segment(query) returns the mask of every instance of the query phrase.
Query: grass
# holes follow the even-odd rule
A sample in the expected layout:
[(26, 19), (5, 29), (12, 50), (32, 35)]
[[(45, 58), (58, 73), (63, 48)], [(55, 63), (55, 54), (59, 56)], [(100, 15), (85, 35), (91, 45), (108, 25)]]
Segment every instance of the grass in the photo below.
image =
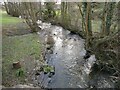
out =
[[(3, 79), (2, 84), (3, 86), (7, 86), (8, 87), (13, 86), (17, 84), (22, 84), (31, 83), (32, 75), (31, 76), (32, 71), (36, 66), (36, 62), (38, 59), (40, 63), (41, 61), (41, 46), (39, 42), (39, 37), (38, 35), (34, 33), (30, 33), (27, 24), (22, 22), (24, 20), (22, 19), (21, 19), (7, 15), (8, 14), (4, 11), (1, 12), (2, 16), (2, 20), (0, 20), (1, 23), (2, 21), (2, 81)], [(17, 62), (15, 61), (20, 61), (22, 68), (20, 69), (13, 69), (12, 64), (13, 62)], [(24, 74), (19, 77), (18, 72), (22, 72)]]
[(7, 37), (9, 36), (3, 37), (3, 46), (2, 44), (3, 48), (3, 56), (6, 56), (2, 58), (9, 59), (10, 61), (14, 61), (19, 60), (24, 57), (26, 56), (24, 55), (34, 55), (35, 58), (38, 59), (40, 50), (40, 46), (39, 46), (40, 44), (36, 42), (40, 39), (39, 38), (37, 34), (29, 34), (20, 36)]
[(29, 27), (24, 21), (24, 19), (16, 18), (18, 17), (13, 17), (7, 14), (6, 11), (2, 10), (0, 10), (0, 16), (1, 14), (2, 18), (0, 18), (0, 23), (2, 23), (2, 34), (4, 35), (8, 34), (6, 35), (17, 35), (26, 34), (30, 32), (30, 28)]
[(2, 13), (0, 13), (2, 16), (1, 20), (2, 19), (1, 21), (0, 19), (0, 23), (2, 23), (2, 25), (9, 24), (15, 24), (23, 21), (24, 20), (16, 17), (13, 17), (7, 14), (6, 15), (6, 11), (0, 11)]
[[(18, 83), (20, 82), (24, 82), (25, 78), (26, 78), (28, 77), (24, 76), (20, 78), (19, 79), (16, 75), (17, 70), (12, 69), (12, 63), (16, 61), (20, 61), (21, 63), (26, 60), (27, 64), (30, 64), (31, 66), (31, 67), (28, 66), (27, 68), (30, 68), (32, 69), (34, 68), (31, 68), (32, 67), (32, 63), (34, 66), (34, 60), (40, 60), (40, 55), (41, 55), (40, 51), (41, 51), (40, 47), (40, 43), (36, 42), (40, 39), (39, 38), (37, 34), (26, 34), (28, 35), (16, 36), (11, 37), (5, 36), (3, 38), (3, 42), (2, 47), (3, 45), (2, 50), (3, 48), (2, 53), (3, 58), (2, 59), (3, 79), (3, 83), (5, 86), (9, 86), (14, 85), (13, 79), (14, 80)], [(26, 68), (27, 65), (23, 66), (23, 64), (21, 65), (24, 67), (22, 67), (25, 72), (27, 72)], [(27, 60), (29, 59), (31, 58), (31, 60)]]

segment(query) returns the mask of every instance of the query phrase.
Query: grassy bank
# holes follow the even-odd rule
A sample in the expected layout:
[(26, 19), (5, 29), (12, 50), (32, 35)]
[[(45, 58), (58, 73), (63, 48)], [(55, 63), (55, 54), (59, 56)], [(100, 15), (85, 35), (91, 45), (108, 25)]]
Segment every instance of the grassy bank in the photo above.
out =
[[(38, 35), (34, 33), (30, 33), (30, 30), (28, 26), (23, 21), (23, 19), (21, 19), (7, 15), (5, 11), (2, 11), (2, 20), (1, 19), (0, 21), (2, 21), (2, 84), (3, 86), (7, 86), (7, 87), (16, 85), (17, 84), (22, 84), (33, 83), (32, 78), (34, 68), (36, 68), (37, 64), (41, 62), (42, 62), (41, 55), (41, 46), (39, 42), (39, 37)], [(18, 60), (21, 64), (21, 68), (19, 69), (13, 69), (13, 65), (12, 67), (13, 62), (17, 62)], [(17, 74), (20, 72), (22, 72), (22, 74), (20, 75)]]
[(15, 24), (19, 23), (23, 21), (24, 20), (16, 17), (13, 17), (7, 14), (6, 15), (6, 11), (0, 10), (2, 16), (2, 20), (0, 20), (0, 23), (1, 21), (3, 25), (10, 24)]
[[(2, 52), (3, 59), (2, 60), (2, 71), (3, 81), (3, 85), (7, 86), (11, 86), (15, 84), (20, 84), (20, 83), (24, 84), (25, 83), (29, 83), (28, 79), (29, 75), (32, 71), (35, 68), (36, 60), (40, 60), (39, 61), (41, 60), (40, 54), (41, 56), (40, 51), (40, 44), (37, 42), (39, 39), (38, 35), (34, 34), (26, 34), (28, 35), (16, 36), (9, 37), (7, 36), (3, 37)], [(19, 69), (13, 69), (12, 64), (13, 62), (17, 62), (15, 61), (20, 61), (21, 65), (22, 65), (22, 69), (24, 73), (24, 75), (22, 75), (22, 77), (17, 76), (17, 71), (18, 73)], [(29, 74), (28, 73), (29, 71)]]

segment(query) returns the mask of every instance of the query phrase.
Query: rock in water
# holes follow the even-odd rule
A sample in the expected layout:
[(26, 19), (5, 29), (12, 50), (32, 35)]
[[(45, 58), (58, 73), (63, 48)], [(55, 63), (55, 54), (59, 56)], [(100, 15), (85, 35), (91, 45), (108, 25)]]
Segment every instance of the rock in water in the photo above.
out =
[(71, 30), (70, 35), (72, 35), (76, 34), (73, 30), (72, 32)]
[(36, 71), (35, 75), (37, 76), (40, 75), (40, 72)]
[(91, 53), (88, 49), (86, 52), (86, 56), (85, 54), (84, 59), (88, 59), (90, 57)]
[(54, 40), (52, 36), (49, 35), (47, 38), (47, 44), (53, 45), (54, 44)]

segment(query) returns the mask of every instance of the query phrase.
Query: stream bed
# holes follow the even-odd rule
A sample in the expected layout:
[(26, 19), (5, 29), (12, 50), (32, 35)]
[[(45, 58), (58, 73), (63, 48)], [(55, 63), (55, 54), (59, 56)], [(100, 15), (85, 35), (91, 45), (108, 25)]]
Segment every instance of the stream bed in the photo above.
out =
[(90, 87), (105, 88), (113, 88), (114, 86), (113, 82), (110, 79), (108, 74), (102, 74), (93, 78), (94, 79), (90, 79), (89, 74), (91, 70), (92, 65), (95, 63), (96, 59), (95, 60), (95, 55), (91, 55), (90, 58), (86, 59), (82, 58), (84, 57), (86, 53), (85, 46), (85, 40), (80, 37), (80, 36), (73, 34), (69, 31), (68, 30), (64, 30), (62, 27), (58, 26), (51, 25), (50, 23), (42, 23), (40, 26), (41, 29), (42, 27), (42, 31), (40, 32), (39, 33), (41, 39), (45, 39), (42, 41), (46, 41), (48, 34), (50, 34), (54, 40), (54, 43), (52, 49), (51, 47), (52, 52), (51, 54), (50, 50), (46, 50), (46, 56), (45, 54), (46, 61), (45, 63), (47, 64), (55, 67), (55, 75), (54, 75), (50, 78), (49, 79), (48, 74), (41, 73), (38, 78), (38, 82), (41, 83), (39, 84), (46, 88), (86, 88)]

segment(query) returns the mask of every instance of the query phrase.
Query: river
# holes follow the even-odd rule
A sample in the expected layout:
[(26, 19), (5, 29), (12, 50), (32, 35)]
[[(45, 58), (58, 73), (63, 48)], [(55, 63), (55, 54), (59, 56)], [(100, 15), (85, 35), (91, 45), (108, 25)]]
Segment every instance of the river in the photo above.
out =
[(42, 33), (40, 32), (39, 34), (41, 38), (45, 41), (49, 33), (53, 38), (55, 43), (54, 44), (52, 49), (53, 53), (50, 53), (47, 51), (48, 52), (45, 57), (46, 57), (46, 63), (55, 67), (55, 75), (54, 75), (50, 78), (48, 78), (48, 74), (44, 75), (44, 73), (42, 73), (39, 77), (38, 81), (43, 87), (48, 88), (86, 88), (90, 87), (90, 83), (92, 83), (95, 87), (102, 88), (109, 88), (114, 87), (113, 83), (109, 80), (108, 75), (103, 76), (105, 75), (101, 74), (98, 79), (97, 75), (93, 80), (90, 81), (89, 73), (90, 73), (92, 65), (95, 63), (96, 59), (95, 60), (95, 55), (91, 55), (90, 58), (86, 59), (83, 58), (86, 53), (85, 46), (85, 40), (80, 37), (80, 36), (70, 33), (70, 31), (66, 30), (65, 31), (62, 27), (58, 26), (51, 25), (50, 23), (42, 23), (42, 25), (40, 26), (42, 29)]

